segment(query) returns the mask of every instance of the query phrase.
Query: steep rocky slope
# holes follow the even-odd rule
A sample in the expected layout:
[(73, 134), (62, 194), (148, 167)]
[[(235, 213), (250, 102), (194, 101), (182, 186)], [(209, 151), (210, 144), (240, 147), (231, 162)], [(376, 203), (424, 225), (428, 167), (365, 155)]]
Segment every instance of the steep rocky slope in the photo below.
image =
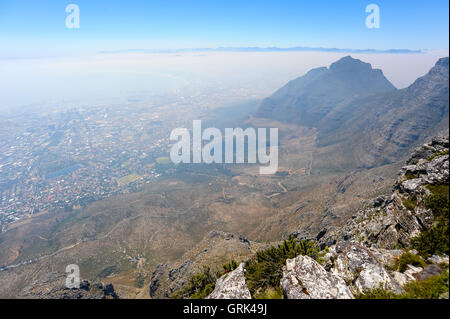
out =
[[(449, 114), (449, 57), (441, 58), (429, 72), (405, 89), (396, 90), (384, 76), (381, 70), (372, 69), (371, 65), (350, 57), (346, 57), (325, 68), (313, 69), (304, 76), (292, 81), (262, 102), (260, 108), (254, 115), (258, 117), (275, 120), (285, 123), (293, 123), (310, 128), (316, 128), (318, 133), (317, 145), (320, 149), (315, 156), (327, 159), (343, 158), (346, 164), (340, 164), (340, 169), (370, 168), (397, 161), (419, 144), (435, 135), (448, 134)], [(327, 161), (320, 165), (316, 162), (313, 169), (320, 170), (329, 169), (333, 164)]]
[(348, 56), (334, 63), (328, 68), (324, 67), (313, 69), (305, 75), (290, 82), (271, 96), (263, 101), (255, 116), (277, 120), (283, 122), (299, 124), (312, 127), (321, 127), (320, 123), (327, 114), (359, 98), (377, 94), (396, 91), (395, 87), (385, 78), (381, 70), (375, 69), (369, 64)]
[(329, 113), (323, 120), (323, 124), (319, 130), (318, 146), (331, 146), (328, 151), (333, 153), (337, 148), (344, 149), (348, 154), (349, 160), (354, 159), (362, 166), (369, 167), (395, 161), (402, 156), (409, 153), (418, 142), (427, 140), (434, 136), (444, 132), (448, 134), (449, 114), (449, 57), (440, 59), (430, 71), (407, 88), (385, 94), (379, 94), (366, 98), (356, 100)]
[(156, 268), (152, 275), (149, 289), (151, 298), (169, 298), (174, 296), (174, 294), (188, 284), (190, 278), (194, 275), (202, 271), (206, 267), (210, 267), (212, 273), (223, 272), (222, 265), (233, 260), (240, 262), (247, 259), (258, 250), (267, 247), (267, 245), (252, 242), (241, 236), (237, 236), (233, 234), (219, 231), (210, 231), (198, 245), (189, 251), (180, 259), (181, 261), (171, 264), (159, 264)]
[(116, 292), (112, 284), (104, 284), (100, 282), (91, 282), (84, 280), (80, 283), (80, 287), (71, 289), (66, 287), (65, 283), (66, 277), (57, 273), (49, 273), (42, 279), (32, 282), (25, 288), (23, 290), (18, 297), (22, 299), (119, 299), (119, 296)]
[[(290, 299), (350, 299), (368, 294), (372, 291), (385, 292), (386, 295), (413, 297), (406, 287), (411, 282), (421, 282), (439, 277), (447, 292), (439, 296), (448, 299), (448, 266), (449, 262), (448, 251), (448, 220), (449, 150), (449, 139), (440, 137), (415, 150), (405, 166), (402, 170), (390, 196), (376, 198), (371, 205), (355, 214), (343, 229), (323, 230), (311, 237), (297, 232), (296, 237), (308, 240), (315, 240), (322, 245), (321, 259), (301, 255), (286, 261), (281, 282), (284, 297)], [(242, 275), (246, 271), (240, 267), (229, 276), (241, 279), (227, 281), (222, 278), (216, 283), (216, 293), (209, 298), (236, 298), (245, 293), (248, 288), (242, 285)], [(444, 240), (444, 248), (434, 247), (419, 248), (420, 252), (414, 249), (411, 243), (419, 240), (427, 240), (427, 236), (419, 237), (436, 229), (442, 221), (447, 224), (440, 240)], [(439, 238), (434, 238), (426, 245), (433, 246)], [(232, 291), (232, 294), (218, 294), (217, 291)], [(438, 216), (439, 212), (447, 212), (442, 216)], [(440, 252), (433, 254), (429, 252)]]

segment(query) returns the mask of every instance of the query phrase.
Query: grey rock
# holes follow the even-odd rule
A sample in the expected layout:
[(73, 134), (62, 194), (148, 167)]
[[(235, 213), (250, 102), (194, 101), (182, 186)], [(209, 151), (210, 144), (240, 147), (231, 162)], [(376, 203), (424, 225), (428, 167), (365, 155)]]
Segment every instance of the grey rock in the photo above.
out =
[(433, 255), (433, 256), (428, 258), (427, 261), (428, 261), (435, 264), (449, 264), (449, 257), (445, 255), (446, 256), (441, 256)]
[(332, 273), (328, 272), (319, 264), (309, 256), (298, 256), (297, 258), (288, 260), (286, 265), (283, 270), (283, 276), (281, 283), (284, 295), (288, 299), (352, 299), (354, 298), (350, 290), (342, 279)]
[(422, 281), (434, 276), (440, 275), (442, 273), (442, 269), (436, 265), (434, 264), (430, 264), (432, 265), (427, 266), (424, 270), (416, 274), (415, 277), (418, 281)]
[(385, 289), (398, 293), (404, 292), (399, 284), (394, 280), (391, 277), (383, 266), (369, 249), (355, 242), (347, 242), (337, 246), (337, 250), (338, 255), (335, 261), (335, 265), (331, 272), (344, 279), (347, 284), (352, 287), (355, 292), (364, 293), (365, 291), (381, 287)]
[(214, 291), (205, 299), (251, 299), (251, 295), (249, 290), (246, 284), (246, 280), (244, 270), (244, 264), (242, 264), (232, 272), (223, 276), (217, 280), (216, 285)]

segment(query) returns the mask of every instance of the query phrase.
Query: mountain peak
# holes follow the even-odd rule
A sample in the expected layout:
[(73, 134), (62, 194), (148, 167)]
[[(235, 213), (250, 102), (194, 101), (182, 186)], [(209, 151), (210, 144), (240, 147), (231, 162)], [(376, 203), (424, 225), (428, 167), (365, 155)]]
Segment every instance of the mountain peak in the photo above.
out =
[(331, 63), (330, 69), (331, 71), (342, 72), (347, 72), (364, 71), (368, 72), (368, 71), (372, 70), (372, 68), (371, 64), (367, 63), (364, 62), (358, 59), (356, 59), (350, 56), (346, 56), (337, 61), (332, 64)]
[(444, 57), (442, 58), (441, 58), (437, 61), (436, 66), (440, 66), (447, 67), (448, 69), (449, 65), (449, 57)]
[(313, 69), (305, 75), (290, 82), (262, 102), (255, 117), (269, 118), (288, 123), (295, 123), (311, 127), (319, 127), (321, 122), (332, 110), (350, 102), (355, 99), (367, 96), (395, 91), (395, 87), (385, 78), (381, 70), (373, 69), (371, 64), (363, 62), (350, 56), (346, 56), (334, 63), (328, 68), (324, 67)]

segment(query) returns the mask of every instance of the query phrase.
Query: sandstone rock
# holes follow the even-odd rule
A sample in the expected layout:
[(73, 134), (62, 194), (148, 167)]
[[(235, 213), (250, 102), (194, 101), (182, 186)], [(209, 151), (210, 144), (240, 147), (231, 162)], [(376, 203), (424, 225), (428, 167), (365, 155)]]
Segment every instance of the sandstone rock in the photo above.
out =
[(428, 258), (427, 261), (428, 261), (435, 264), (449, 264), (449, 257), (447, 256), (441, 256), (433, 255), (433, 256)]
[(381, 263), (377, 260), (372, 252), (367, 248), (355, 242), (348, 242), (337, 246), (337, 251), (338, 255), (335, 261), (335, 266), (332, 270), (336, 275), (344, 279), (346, 283), (350, 286), (357, 292), (362, 293), (368, 290), (382, 287), (384, 289), (399, 293), (403, 292), (403, 290), (399, 284), (394, 280), (390, 276)]
[(392, 274), (393, 279), (401, 286), (403, 287), (406, 283), (417, 280), (412, 276), (401, 272), (393, 271)]
[(415, 276), (423, 271), (423, 268), (421, 267), (416, 267), (412, 265), (407, 265), (408, 269), (404, 272), (405, 275), (414, 277), (415, 278), (417, 277)]
[(217, 280), (215, 290), (205, 299), (251, 299), (251, 295), (249, 290), (246, 284), (246, 280), (244, 270), (244, 264), (241, 264), (237, 269), (230, 273), (221, 277), (221, 278)]
[(297, 258), (289, 260), (283, 270), (283, 276), (281, 283), (284, 295), (288, 299), (352, 299), (354, 298), (350, 290), (342, 279), (335, 275), (327, 271), (313, 259), (307, 256), (298, 256)]
[(423, 183), (423, 179), (419, 178), (414, 178), (416, 179), (405, 180), (407, 181), (402, 182), (400, 186), (403, 191), (408, 193), (412, 193), (416, 191)]

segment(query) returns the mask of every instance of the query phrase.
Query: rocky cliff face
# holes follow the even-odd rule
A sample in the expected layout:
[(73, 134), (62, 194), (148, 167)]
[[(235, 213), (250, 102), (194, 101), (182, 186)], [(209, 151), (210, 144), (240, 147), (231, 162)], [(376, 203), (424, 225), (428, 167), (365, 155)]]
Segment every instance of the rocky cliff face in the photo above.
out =
[(120, 299), (119, 295), (116, 292), (112, 284), (104, 284), (100, 282), (92, 282), (85, 280), (82, 281), (79, 288), (70, 289), (65, 287), (65, 276), (57, 273), (50, 273), (40, 280), (33, 282), (23, 290), (19, 296), (19, 298), (26, 299)]
[(429, 228), (433, 222), (433, 211), (425, 206), (425, 200), (431, 193), (429, 186), (439, 184), (448, 184), (449, 176), (449, 163), (448, 154), (449, 142), (448, 138), (437, 137), (433, 138), (432, 142), (424, 145), (415, 150), (407, 162), (408, 165), (403, 167), (390, 197), (382, 197), (375, 199), (372, 205), (352, 218), (342, 231), (324, 237), (322, 242), (330, 244), (337, 240), (353, 238), (367, 246), (375, 246), (379, 248), (392, 249), (399, 246), (406, 247), (410, 244), (410, 240), (421, 232)]
[(369, 97), (352, 101), (330, 112), (322, 121), (322, 125), (319, 129), (318, 145), (323, 146), (330, 146), (330, 152), (334, 152), (339, 149), (345, 149), (349, 159), (356, 159), (355, 163), (360, 166), (369, 167), (394, 162), (403, 156), (407, 155), (416, 144), (443, 133), (448, 134), (449, 116), (449, 57), (440, 59), (430, 71), (407, 88), (387, 93), (373, 95)]
[[(397, 181), (390, 196), (376, 198), (371, 205), (355, 214), (343, 229), (331, 231), (323, 230), (313, 238), (317, 238), (322, 245), (324, 255), (320, 263), (307, 256), (299, 256), (294, 259), (288, 260), (283, 270), (283, 277), (281, 281), (284, 297), (288, 299), (352, 299), (356, 295), (375, 289), (381, 289), (397, 294), (405, 293), (403, 286), (408, 282), (424, 280), (448, 270), (449, 256), (432, 256), (420, 265), (406, 264), (403, 270), (398, 268), (398, 261), (407, 251), (410, 256), (417, 256), (418, 252), (410, 248), (411, 241), (419, 235), (433, 227), (437, 216), (426, 204), (436, 186), (448, 190), (449, 178), (449, 138), (438, 137), (415, 150), (405, 166), (401, 170)], [(222, 279), (218, 284), (218, 291), (233, 291), (233, 296), (245, 295), (248, 289), (243, 283), (244, 268), (238, 271), (240, 280), (225, 283)], [(217, 298), (221, 295), (217, 292), (209, 298)]]
[[(229, 233), (217, 231), (210, 231), (205, 237), (197, 246), (183, 256), (182, 262), (171, 264), (159, 264), (152, 275), (149, 289), (151, 298), (170, 298), (178, 291), (187, 284), (190, 278), (194, 275), (202, 271), (203, 267), (210, 267), (212, 273), (223, 271), (222, 265), (234, 259), (239, 262), (245, 260), (259, 249), (266, 246), (252, 242), (243, 237)], [(229, 279), (225, 283), (229, 285)], [(222, 293), (218, 292), (217, 296)], [(246, 295), (243, 292), (242, 296)]]
[[(322, 158), (344, 157), (345, 162), (340, 169), (353, 169), (357, 167), (370, 168), (397, 161), (408, 154), (412, 148), (436, 135), (448, 134), (449, 116), (449, 57), (438, 60), (434, 67), (425, 75), (405, 89), (396, 90), (379, 69), (374, 69), (368, 64), (350, 57), (346, 57), (331, 65), (330, 68), (320, 68), (312, 70), (304, 76), (290, 82), (270, 97), (264, 100), (255, 116), (317, 129), (318, 135), (317, 142)], [(315, 169), (324, 169), (333, 164), (328, 162), (324, 167), (316, 166)]]
[(365, 97), (379, 93), (394, 92), (395, 88), (384, 76), (381, 70), (373, 69), (371, 65), (348, 56), (334, 63), (328, 68), (324, 67), (311, 70), (305, 75), (290, 82), (270, 97), (264, 100), (255, 116), (290, 123), (294, 123), (312, 127), (321, 126), (321, 122), (329, 113), (358, 98)]

